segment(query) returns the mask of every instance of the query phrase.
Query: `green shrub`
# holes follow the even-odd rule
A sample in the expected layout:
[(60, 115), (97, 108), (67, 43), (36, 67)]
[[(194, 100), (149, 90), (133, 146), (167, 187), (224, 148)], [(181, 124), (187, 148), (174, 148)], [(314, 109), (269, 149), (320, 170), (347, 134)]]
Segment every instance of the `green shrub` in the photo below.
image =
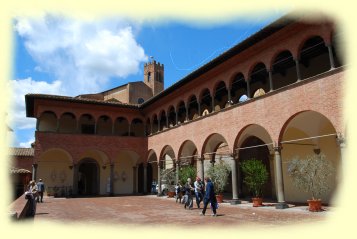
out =
[(180, 180), (182, 184), (184, 184), (186, 183), (188, 178), (192, 178), (191, 179), (194, 183), (197, 172), (196, 173), (196, 168), (190, 165), (186, 166), (184, 166), (180, 169), (179, 174), (179, 182)]
[(244, 176), (243, 182), (247, 185), (248, 189), (253, 195), (255, 197), (262, 197), (262, 189), (264, 185), (267, 181), (268, 179), (268, 175), (269, 175), (265, 165), (260, 160), (256, 160), (254, 158), (250, 160), (246, 160), (242, 162), (241, 166)]

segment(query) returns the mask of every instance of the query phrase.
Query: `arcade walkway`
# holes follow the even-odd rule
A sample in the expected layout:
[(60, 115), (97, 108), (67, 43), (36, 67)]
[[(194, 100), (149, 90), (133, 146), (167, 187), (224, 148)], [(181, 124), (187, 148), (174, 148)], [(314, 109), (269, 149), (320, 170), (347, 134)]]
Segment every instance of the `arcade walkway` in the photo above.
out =
[(151, 195), (146, 196), (97, 197), (95, 198), (72, 198), (68, 199), (62, 198), (44, 198), (44, 203), (37, 203), (37, 211), (34, 222), (41, 221), (48, 221), (66, 223), (78, 222), (78, 223), (111, 225), (133, 225), (137, 224), (142, 225), (168, 225), (177, 226), (190, 225), (194, 226), (199, 222), (200, 226), (204, 225), (221, 224), (233, 226), (243, 226), (257, 224), (264, 226), (294, 225), (298, 223), (322, 222), (329, 219), (333, 214), (332, 208), (325, 208), (325, 212), (313, 213), (308, 211), (306, 206), (292, 207), (288, 209), (280, 210), (275, 209), (271, 204), (260, 208), (253, 208), (250, 203), (244, 202), (239, 205), (231, 205), (228, 203), (221, 203), (218, 212), (218, 217), (210, 217), (211, 211), (207, 209), (206, 216), (199, 216), (200, 211), (195, 204), (193, 210), (185, 210), (182, 204), (176, 203), (174, 198), (158, 197)]

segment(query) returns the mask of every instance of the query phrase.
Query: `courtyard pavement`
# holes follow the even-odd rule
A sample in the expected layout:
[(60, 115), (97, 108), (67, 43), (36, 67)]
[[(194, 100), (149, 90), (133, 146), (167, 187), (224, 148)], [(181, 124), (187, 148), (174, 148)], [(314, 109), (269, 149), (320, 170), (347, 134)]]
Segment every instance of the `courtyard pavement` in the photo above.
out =
[(158, 197), (154, 195), (146, 195), (144, 196), (127, 196), (105, 197), (73, 198), (62, 198), (44, 197), (44, 203), (37, 203), (37, 209), (34, 222), (43, 221), (59, 222), (67, 224), (77, 223), (111, 225), (146, 225), (151, 226), (155, 225), (188, 226), (207, 225), (245, 226), (259, 224), (259, 226), (268, 226), (295, 225), (303, 223), (322, 222), (330, 217), (334, 213), (332, 207), (325, 207), (323, 212), (309, 212), (306, 206), (296, 206), (292, 205), (287, 209), (275, 209), (274, 204), (266, 204), (266, 206), (257, 208), (252, 206), (252, 204), (245, 201), (238, 205), (230, 205), (230, 203), (221, 203), (217, 211), (218, 217), (211, 217), (211, 210), (207, 209), (205, 216), (200, 216), (201, 209), (198, 209), (195, 204), (193, 210), (185, 210), (183, 204), (176, 203), (174, 198)]

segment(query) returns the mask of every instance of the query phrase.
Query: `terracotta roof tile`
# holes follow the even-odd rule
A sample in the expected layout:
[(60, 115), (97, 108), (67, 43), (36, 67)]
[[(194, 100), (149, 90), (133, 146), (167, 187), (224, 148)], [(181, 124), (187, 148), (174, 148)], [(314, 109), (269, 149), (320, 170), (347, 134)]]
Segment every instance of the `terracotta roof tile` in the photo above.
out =
[(15, 156), (22, 156), (29, 157), (34, 156), (34, 149), (32, 148), (19, 148), (13, 147), (15, 148), (10, 148), (10, 155)]

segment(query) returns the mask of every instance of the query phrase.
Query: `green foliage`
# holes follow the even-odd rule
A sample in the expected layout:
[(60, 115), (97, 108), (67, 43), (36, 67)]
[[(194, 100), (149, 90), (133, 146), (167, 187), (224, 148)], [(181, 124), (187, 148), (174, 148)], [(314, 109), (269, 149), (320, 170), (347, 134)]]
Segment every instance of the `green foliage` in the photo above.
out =
[(212, 166), (208, 169), (207, 173), (214, 185), (215, 189), (215, 190), (217, 193), (221, 193), (223, 192), (226, 185), (227, 185), (229, 174), (231, 170), (231, 169), (224, 161), (220, 160), (220, 161), (213, 166)]
[(254, 197), (261, 197), (262, 195), (262, 189), (264, 185), (267, 181), (268, 179), (268, 175), (269, 175), (265, 165), (259, 160), (257, 160), (253, 158), (254, 159), (243, 161), (241, 165), (241, 166), (244, 176), (243, 182), (247, 185), (249, 191), (252, 192)]
[(334, 173), (334, 169), (330, 161), (325, 158), (327, 157), (323, 154), (319, 155), (316, 154), (312, 155), (307, 155), (306, 158), (302, 159), (297, 156), (290, 160), (288, 164), (288, 173), (292, 180), (294, 185), (301, 190), (310, 193), (313, 199), (317, 199), (324, 193), (329, 190), (329, 186), (327, 182), (328, 177)]
[(186, 183), (188, 178), (192, 178), (191, 179), (194, 183), (197, 172), (196, 174), (196, 168), (190, 165), (189, 166), (185, 166), (180, 169), (179, 174), (179, 182), (180, 180), (182, 184), (184, 184)]

